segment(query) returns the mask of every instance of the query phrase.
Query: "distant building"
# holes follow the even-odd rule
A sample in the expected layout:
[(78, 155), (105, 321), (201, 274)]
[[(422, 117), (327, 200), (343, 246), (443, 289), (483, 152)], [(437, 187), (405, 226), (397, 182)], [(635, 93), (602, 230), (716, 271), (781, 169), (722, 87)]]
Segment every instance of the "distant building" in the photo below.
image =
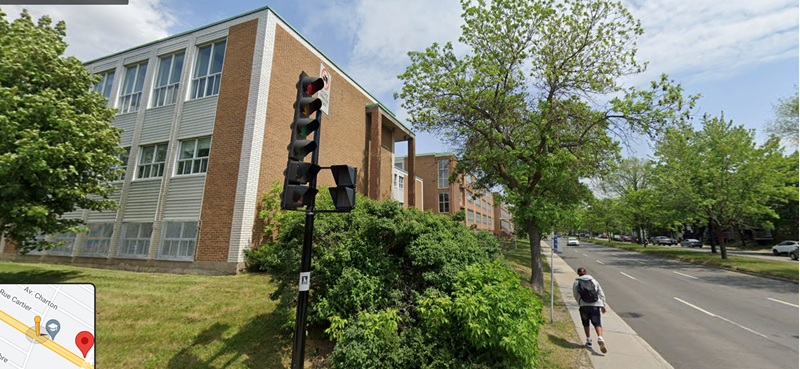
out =
[[(33, 255), (19, 255), (12, 242), (0, 242), (0, 258), (7, 260), (34, 261), (120, 268), (134, 270), (207, 273), (234, 273), (244, 266), (244, 251), (260, 243), (263, 227), (257, 218), (259, 201), (276, 180), (283, 182), (297, 80), (302, 70), (315, 77), (323, 65), (332, 75), (329, 114), (322, 117), (320, 166), (343, 164), (358, 167), (357, 191), (375, 200), (402, 198), (403, 206), (422, 206), (422, 190), (412, 160), (399, 171), (404, 176), (403, 185), (392, 186), (398, 170), (393, 167), (395, 142), (407, 141), (412, 157), (415, 151), (414, 134), (377, 100), (267, 6), (232, 18), (84, 63), (86, 68), (103, 79), (94, 89), (107, 97), (109, 106), (119, 110), (112, 124), (123, 129), (121, 145), (127, 152), (121, 156), (125, 173), (116, 185), (121, 189), (113, 198), (120, 204), (119, 210), (102, 212), (79, 210), (65, 216), (84, 219), (90, 233), (50, 235), (51, 240), (65, 241), (68, 245)], [(319, 187), (334, 185), (331, 174), (323, 170), (319, 175)], [(400, 186), (407, 188), (402, 194), (393, 192)], [(408, 178), (416, 178), (410, 186)]]
[[(509, 216), (508, 209), (503, 204), (504, 212), (498, 212), (495, 207), (496, 203), (493, 194), (489, 191), (477, 189), (473, 186), (474, 178), (470, 175), (459, 176), (457, 181), (449, 184), (449, 177), (455, 168), (456, 158), (452, 153), (447, 152), (443, 153), (435, 153), (419, 154), (415, 157), (417, 176), (421, 179), (422, 191), (421, 209), (429, 210), (436, 214), (442, 214), (451, 215), (460, 210), (465, 211), (465, 224), (480, 230), (488, 230), (497, 234), (502, 229), (501, 222), (497, 220), (504, 213)], [(402, 156), (395, 159), (395, 168), (404, 168), (410, 161), (410, 156)], [(506, 220), (506, 224), (510, 225), (510, 215)]]
[[(494, 233), (499, 235), (504, 234), (513, 234), (514, 230), (511, 215), (507, 206), (503, 203), (496, 200), (494, 210), (494, 218), (496, 219), (495, 224)], [(494, 193), (495, 199), (500, 193)]]

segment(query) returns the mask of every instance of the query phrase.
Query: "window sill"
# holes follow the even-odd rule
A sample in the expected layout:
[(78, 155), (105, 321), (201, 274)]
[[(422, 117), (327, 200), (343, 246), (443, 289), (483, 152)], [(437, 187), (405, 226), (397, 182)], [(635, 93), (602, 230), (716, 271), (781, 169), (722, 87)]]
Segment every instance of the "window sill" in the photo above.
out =
[(133, 182), (143, 182), (154, 181), (158, 180), (159, 181), (163, 179), (163, 175), (162, 177), (156, 177), (140, 178), (136, 178), (131, 181)]
[(156, 110), (166, 108), (173, 107), (177, 104), (175, 103), (170, 103), (172, 104), (167, 104), (155, 107), (151, 107), (146, 109), (148, 111), (152, 110)]
[(164, 261), (171, 261), (186, 262), (190, 262), (188, 263), (194, 262), (194, 258), (193, 257), (189, 258), (171, 257), (159, 256), (155, 259), (157, 260)]
[(116, 116), (117, 117), (125, 116), (130, 115), (134, 115), (138, 114), (139, 111), (138, 110), (136, 111), (129, 112), (123, 113), (117, 113)]
[(215, 98), (216, 98), (220, 95), (218, 94), (214, 94), (216, 95), (212, 95), (204, 96), (199, 98), (191, 99), (186, 100), (186, 102), (194, 101), (198, 101), (206, 99)]
[(207, 172), (201, 172), (203, 173), (184, 174), (176, 174), (171, 178), (189, 178), (193, 177), (206, 176)]
[(131, 255), (126, 254), (122, 255), (118, 255), (114, 258), (118, 259), (122, 259), (141, 260), (145, 260), (147, 259), (147, 255)]

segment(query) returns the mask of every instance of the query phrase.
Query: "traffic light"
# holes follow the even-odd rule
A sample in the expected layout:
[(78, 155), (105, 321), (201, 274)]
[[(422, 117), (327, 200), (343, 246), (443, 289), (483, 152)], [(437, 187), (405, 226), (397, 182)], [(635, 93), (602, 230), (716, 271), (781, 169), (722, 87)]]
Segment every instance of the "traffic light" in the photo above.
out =
[(310, 115), (317, 113), (321, 107), (321, 100), (311, 96), (324, 87), (324, 82), (321, 78), (311, 77), (302, 71), (297, 84), (297, 97), (294, 106), (294, 119), (290, 126), (291, 130), (291, 139), (287, 148), (288, 152), (288, 159), (287, 168), (284, 173), (285, 177), (284, 190), (281, 196), (281, 209), (295, 209), (310, 205), (318, 191), (312, 186), (306, 186), (310, 182), (315, 182), (316, 176), (320, 169), (312, 156), (312, 163), (301, 162), (307, 155), (317, 150), (317, 142), (307, 139), (308, 135), (317, 131), (320, 127), (319, 119)]
[(349, 211), (355, 208), (355, 188), (357, 176), (357, 168), (344, 165), (335, 165), (330, 167), (337, 187), (330, 187), (329, 190), (336, 210), (345, 210)]

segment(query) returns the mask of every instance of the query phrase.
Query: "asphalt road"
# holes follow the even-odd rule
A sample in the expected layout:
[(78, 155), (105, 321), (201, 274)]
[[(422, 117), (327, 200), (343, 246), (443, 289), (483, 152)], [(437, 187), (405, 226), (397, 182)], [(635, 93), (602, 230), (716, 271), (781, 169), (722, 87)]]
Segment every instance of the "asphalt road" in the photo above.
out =
[(579, 246), (563, 247), (562, 258), (574, 269), (583, 266), (601, 283), (610, 306), (644, 339), (676, 369), (773, 369), (798, 368), (799, 345), (798, 318), (798, 284), (673, 261), (605, 246), (583, 243)]

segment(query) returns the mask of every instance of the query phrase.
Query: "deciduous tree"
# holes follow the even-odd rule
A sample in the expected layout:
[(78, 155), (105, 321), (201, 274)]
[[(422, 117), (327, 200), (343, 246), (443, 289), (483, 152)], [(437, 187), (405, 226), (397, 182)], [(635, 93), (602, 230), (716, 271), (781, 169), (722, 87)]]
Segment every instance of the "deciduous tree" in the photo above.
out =
[(22, 250), (45, 246), (31, 241), (39, 234), (63, 232), (80, 224), (80, 220), (61, 218), (63, 214), (79, 208), (101, 210), (114, 207), (115, 203), (108, 199), (114, 188), (109, 184), (120, 176), (112, 167), (118, 164), (119, 131), (109, 125), (115, 111), (107, 108), (104, 97), (90, 90), (98, 80), (87, 71), (79, 60), (73, 57), (64, 57), (66, 28), (63, 21), (53, 26), (50, 17), (44, 16), (35, 24), (28, 12), (23, 12), (20, 18), (12, 22), (5, 19), (5, 14), (0, 10), (0, 232), (6, 237), (14, 240)]
[[(404, 81), (403, 91), (395, 96), (401, 98), (415, 128), (445, 137), (459, 158), (458, 171), (478, 174), (478, 185), (488, 188), (501, 184), (508, 202), (516, 209), (514, 215), (524, 221), (531, 247), (532, 287), (543, 291), (540, 242), (540, 226), (563, 204), (551, 202), (555, 197), (542, 196), (544, 190), (564, 186), (581, 186), (576, 179), (604, 168), (608, 160), (617, 157), (619, 144), (612, 136), (624, 141), (633, 133), (655, 134), (692, 105), (682, 99), (682, 89), (663, 76), (646, 90), (622, 88), (619, 78), (644, 71), (646, 64), (636, 60), (636, 39), (643, 31), (639, 23), (620, 3), (600, 0), (531, 1), (525, 0), (462, 0), (464, 23), (459, 41), (470, 49), (467, 55), (457, 55), (452, 44), (434, 44), (422, 52), (409, 52), (412, 63), (400, 77)], [(563, 179), (564, 174), (575, 178), (572, 183)]]

